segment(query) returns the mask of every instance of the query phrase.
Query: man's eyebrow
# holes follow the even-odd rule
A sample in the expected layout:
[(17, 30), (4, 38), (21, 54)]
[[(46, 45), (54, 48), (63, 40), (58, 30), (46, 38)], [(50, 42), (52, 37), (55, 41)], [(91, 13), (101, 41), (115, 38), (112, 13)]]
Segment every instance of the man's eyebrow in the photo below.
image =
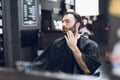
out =
[(64, 19), (66, 20), (62, 20), (62, 22), (65, 21), (70, 21), (70, 19)]

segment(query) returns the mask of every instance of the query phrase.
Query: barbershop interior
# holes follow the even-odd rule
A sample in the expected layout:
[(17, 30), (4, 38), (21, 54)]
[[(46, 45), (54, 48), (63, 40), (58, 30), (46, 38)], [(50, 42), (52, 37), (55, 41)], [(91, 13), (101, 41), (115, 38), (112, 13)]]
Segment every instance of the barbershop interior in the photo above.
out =
[[(120, 77), (120, 42), (119, 44), (120, 36), (120, 4), (120, 0), (0, 0), (0, 80), (94, 80), (92, 79), (99, 80), (118, 80)], [(81, 17), (86, 17), (88, 21), (88, 22), (91, 26), (92, 35), (90, 39), (96, 42), (98, 47), (98, 54), (100, 59), (101, 65), (96, 69), (95, 74), (91, 75), (75, 74), (70, 74), (62, 72), (55, 72), (36, 70), (28, 68), (28, 66), (30, 67), (41, 64), (39, 62), (31, 65), (28, 63), (35, 61), (35, 59), (43, 53), (51, 44), (56, 39), (64, 36), (62, 29), (62, 19), (64, 15), (67, 12), (74, 12), (78, 13)]]

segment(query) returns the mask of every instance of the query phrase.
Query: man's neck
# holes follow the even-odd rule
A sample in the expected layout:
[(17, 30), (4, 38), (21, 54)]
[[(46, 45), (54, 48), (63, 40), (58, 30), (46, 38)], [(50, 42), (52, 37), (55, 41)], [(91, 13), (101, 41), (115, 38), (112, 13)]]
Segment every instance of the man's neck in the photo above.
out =
[(78, 38), (79, 40), (80, 34), (77, 33), (74, 35), (77, 40)]

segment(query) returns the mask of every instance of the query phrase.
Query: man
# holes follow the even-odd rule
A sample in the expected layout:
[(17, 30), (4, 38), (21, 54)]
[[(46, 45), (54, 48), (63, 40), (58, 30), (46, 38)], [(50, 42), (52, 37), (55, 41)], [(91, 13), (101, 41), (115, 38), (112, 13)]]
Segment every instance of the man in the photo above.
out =
[(63, 31), (65, 35), (65, 36), (55, 40), (48, 48), (44, 50), (44, 52), (37, 58), (33, 61), (37, 62), (41, 61), (41, 65), (36, 66), (41, 70), (46, 70), (54, 72), (59, 72), (71, 73), (88, 74), (93, 74), (95, 71), (100, 65), (99, 61), (98, 60), (98, 50), (94, 41), (88, 40), (90, 39), (83, 37), (85, 36), (80, 36), (79, 31), (80, 23), (81, 19), (79, 15), (77, 13), (73, 12), (66, 12), (62, 20), (63, 27)]

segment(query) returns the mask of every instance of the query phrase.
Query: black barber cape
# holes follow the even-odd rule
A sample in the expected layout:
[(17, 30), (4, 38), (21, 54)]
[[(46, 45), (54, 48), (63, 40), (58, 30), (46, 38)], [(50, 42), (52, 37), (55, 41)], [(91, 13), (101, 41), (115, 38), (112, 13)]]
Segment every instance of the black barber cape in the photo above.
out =
[[(78, 65), (73, 55), (71, 50), (67, 45), (66, 41), (64, 37), (62, 37), (56, 40), (46, 49), (44, 51), (39, 57), (34, 60), (34, 62), (39, 62), (43, 63), (38, 65), (34, 68), (41, 70), (45, 70), (53, 72), (60, 72), (58, 71), (68, 73), (84, 74), (80, 67)], [(77, 45), (82, 53), (83, 57), (84, 60), (89, 69), (90, 69), (91, 73), (91, 74), (95, 72), (98, 67), (100, 66), (100, 62), (98, 60), (98, 48), (95, 42), (89, 39), (84, 37), (85, 36), (81, 36), (78, 40), (78, 41)]]

